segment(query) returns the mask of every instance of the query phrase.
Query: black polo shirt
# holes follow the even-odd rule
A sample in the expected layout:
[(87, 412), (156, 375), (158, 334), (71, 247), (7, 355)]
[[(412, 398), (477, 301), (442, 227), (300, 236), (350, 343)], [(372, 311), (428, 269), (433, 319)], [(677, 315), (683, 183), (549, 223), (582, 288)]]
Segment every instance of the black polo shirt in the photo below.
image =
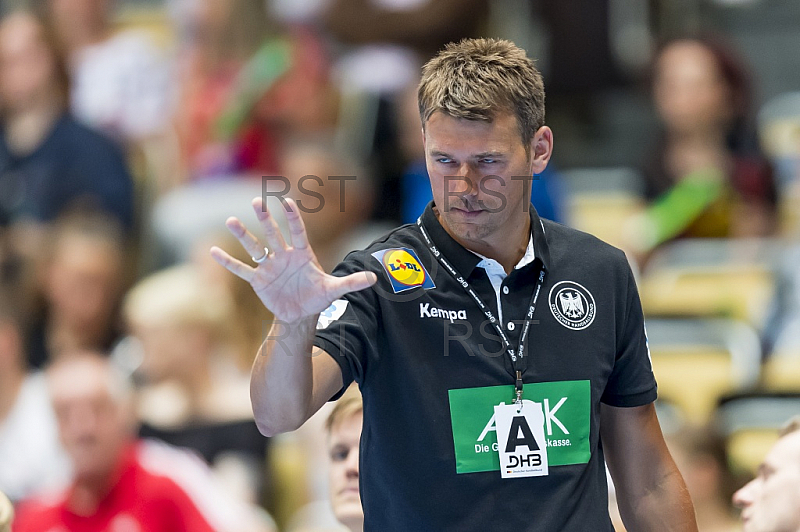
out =
[[(524, 398), (543, 403), (549, 466), (549, 476), (501, 479), (493, 419), (493, 405), (513, 400), (514, 374), (511, 360), (486, 317), (460, 284), (433, 256), (417, 224), (397, 228), (362, 251), (353, 252), (333, 271), (336, 276), (369, 269), (378, 275), (378, 283), (369, 289), (347, 295), (321, 314), (315, 344), (331, 355), (341, 367), (345, 386), (355, 379), (363, 394), (364, 420), (360, 451), (360, 483), (366, 531), (613, 531), (607, 509), (607, 483), (599, 431), (600, 402), (619, 407), (639, 406), (655, 401), (656, 393), (637, 290), (624, 253), (592, 236), (538, 217), (533, 207), (530, 211), (535, 261), (511, 272), (502, 283), (500, 300), (506, 333), (515, 347), (541, 270), (546, 271), (527, 341)], [(496, 294), (477, 256), (453, 240), (440, 225), (430, 203), (419, 221), (438, 252), (442, 253), (498, 317)]]

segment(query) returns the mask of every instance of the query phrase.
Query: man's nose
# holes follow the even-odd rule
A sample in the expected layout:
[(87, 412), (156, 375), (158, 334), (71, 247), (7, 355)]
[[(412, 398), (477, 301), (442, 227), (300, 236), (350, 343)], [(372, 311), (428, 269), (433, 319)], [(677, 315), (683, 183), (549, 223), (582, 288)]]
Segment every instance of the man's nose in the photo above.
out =
[(739, 508), (744, 508), (752, 503), (752, 493), (755, 487), (756, 480), (754, 479), (734, 493), (732, 500), (734, 505)]
[(70, 433), (76, 436), (82, 436), (87, 434), (91, 434), (95, 431), (97, 423), (97, 415), (92, 408), (83, 406), (77, 406), (70, 409), (65, 422)]
[(359, 474), (359, 453), (357, 449), (354, 449), (348, 454), (346, 466), (347, 467), (346, 474), (348, 478), (358, 478)]
[(456, 191), (462, 195), (475, 195), (479, 188), (480, 175), (474, 167), (468, 163), (463, 163), (459, 168), (455, 177), (456, 179)]

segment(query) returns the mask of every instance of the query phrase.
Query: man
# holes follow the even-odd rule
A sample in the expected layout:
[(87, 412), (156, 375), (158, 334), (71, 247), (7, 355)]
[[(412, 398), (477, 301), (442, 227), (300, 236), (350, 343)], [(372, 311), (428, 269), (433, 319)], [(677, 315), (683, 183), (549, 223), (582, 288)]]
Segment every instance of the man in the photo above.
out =
[(260, 199), (254, 201), (268, 250), (237, 219), (228, 219), (228, 227), (258, 264), (253, 268), (212, 247), (212, 254), (225, 267), (248, 282), (277, 319), (252, 369), (251, 392), (256, 420), (265, 435), (295, 429), (354, 379), (362, 390), (364, 425), (360, 446), (360, 486), (366, 530), (485, 530), (504, 531), (613, 530), (608, 513), (604, 457), (618, 487), (622, 517), (632, 530), (696, 530), (692, 507), (683, 482), (665, 446), (652, 403), (656, 397), (638, 294), (624, 254), (590, 236), (540, 219), (528, 201), (530, 176), (544, 171), (553, 150), (553, 133), (544, 123), (544, 92), (540, 75), (523, 51), (507, 41), (478, 39), (452, 44), (425, 65), (419, 92), (425, 154), (434, 199), (416, 223), (396, 229), (364, 250), (352, 253), (328, 276), (318, 266), (294, 202), (286, 203), (291, 242), (286, 243)]
[(329, 475), (329, 486), (332, 509), (337, 520), (346, 526), (350, 532), (362, 532), (364, 519), (359, 492), (359, 445), (362, 429), (362, 402), (359, 392), (351, 386), (346, 393), (337, 401), (326, 422), (330, 462)]
[(50, 369), (48, 375), (51, 395), (58, 421), (60, 437), (72, 461), (74, 481), (63, 493), (48, 494), (21, 504), (14, 525), (14, 532), (61, 530), (80, 530), (86, 532), (113, 530), (184, 531), (215, 531), (226, 530), (267, 532), (273, 528), (259, 526), (248, 508), (231, 501), (214, 484), (207, 469), (193, 456), (162, 444), (136, 441), (132, 391), (128, 381), (113, 368), (106, 358), (93, 354), (78, 354), (57, 361)]
[(48, 0), (45, 4), (47, 13), (69, 57), (70, 74), (74, 82), (70, 97), (70, 107), (75, 116), (94, 127), (126, 143), (141, 141), (161, 134), (168, 128), (175, 92), (172, 88), (171, 66), (147, 31), (114, 28), (114, 2), (107, 0)]
[(757, 476), (733, 495), (733, 503), (742, 509), (743, 532), (800, 532), (800, 417), (794, 417), (781, 432), (781, 436), (769, 452), (759, 467)]

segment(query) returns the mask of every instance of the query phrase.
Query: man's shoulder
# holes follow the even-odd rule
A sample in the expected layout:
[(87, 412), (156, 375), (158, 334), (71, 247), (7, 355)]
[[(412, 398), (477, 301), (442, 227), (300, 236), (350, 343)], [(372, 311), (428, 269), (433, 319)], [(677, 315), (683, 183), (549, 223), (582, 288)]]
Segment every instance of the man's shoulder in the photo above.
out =
[(371, 262), (372, 255), (379, 251), (395, 248), (409, 248), (415, 251), (419, 251), (423, 245), (419, 232), (415, 224), (405, 224), (400, 226), (390, 229), (371, 241), (360, 249), (349, 252), (340, 265), (335, 269), (338, 270), (344, 267), (355, 267), (362, 269)]
[(546, 219), (541, 219), (551, 258), (555, 261), (580, 259), (580, 262), (593, 261), (599, 261), (599, 263), (627, 264), (625, 253), (620, 249), (608, 243), (589, 233)]
[(409, 223), (398, 226), (386, 231), (375, 239), (362, 249), (354, 253), (363, 253), (370, 254), (378, 250), (383, 249), (388, 246), (415, 245), (421, 242), (419, 230), (417, 228), (416, 224)]

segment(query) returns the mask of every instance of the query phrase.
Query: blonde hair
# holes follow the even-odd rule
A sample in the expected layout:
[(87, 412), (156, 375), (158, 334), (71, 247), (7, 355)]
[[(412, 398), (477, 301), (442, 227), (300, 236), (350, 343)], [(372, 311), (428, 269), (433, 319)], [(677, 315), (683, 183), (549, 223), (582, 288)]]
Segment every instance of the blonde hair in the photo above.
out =
[(780, 437), (786, 436), (796, 432), (800, 432), (800, 414), (790, 419), (781, 429), (780, 433)]
[(138, 283), (130, 290), (125, 299), (123, 309), (126, 320), (131, 323), (181, 325), (202, 325), (218, 335), (223, 333), (230, 318), (232, 307), (229, 294), (224, 291), (216, 290), (203, 279), (195, 266), (190, 264), (183, 264), (165, 269), (151, 275)]
[(336, 403), (329, 416), (326, 421), (325, 427), (328, 434), (330, 435), (334, 428), (340, 424), (344, 420), (363, 412), (363, 405), (362, 398), (360, 393), (355, 385), (351, 385)]
[(527, 150), (536, 131), (544, 125), (545, 115), (544, 102), (545, 98), (544, 87), (541, 75), (525, 51), (509, 41), (497, 39), (465, 39), (457, 43), (450, 43), (438, 54), (423, 66), (422, 77), (418, 90), (419, 109), (423, 127), (434, 112), (439, 111), (455, 118), (491, 122), (498, 112), (511, 112), (516, 116), (523, 143)]

